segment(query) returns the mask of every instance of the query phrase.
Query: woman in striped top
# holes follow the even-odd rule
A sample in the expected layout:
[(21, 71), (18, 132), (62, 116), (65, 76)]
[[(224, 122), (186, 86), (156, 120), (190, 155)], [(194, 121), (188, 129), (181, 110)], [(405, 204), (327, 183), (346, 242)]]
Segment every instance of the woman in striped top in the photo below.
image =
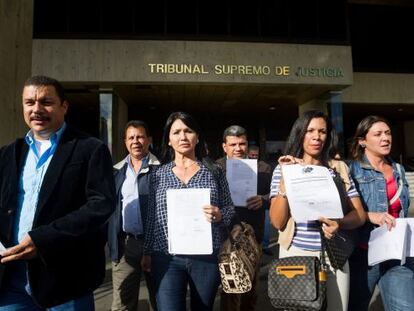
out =
[[(320, 225), (324, 234), (329, 239), (333, 237), (339, 228), (344, 229), (353, 229), (362, 225), (365, 221), (365, 213), (346, 164), (341, 161), (334, 160), (337, 149), (337, 136), (329, 121), (328, 117), (319, 111), (308, 111), (296, 120), (290, 133), (285, 150), (285, 155), (278, 159), (279, 165), (275, 168), (272, 179), (270, 197), (271, 197), (270, 218), (273, 226), (279, 230), (280, 257), (297, 256), (319, 256), (321, 247)], [(289, 204), (281, 171), (281, 166), (291, 164), (322, 165), (328, 167), (333, 178), (339, 172), (343, 181), (348, 197), (348, 203), (351, 211), (343, 218), (338, 221), (320, 217), (319, 221), (310, 221), (296, 224), (291, 217)], [(347, 263), (342, 271), (330, 269), (328, 274), (327, 289), (328, 310), (347, 310), (349, 291), (349, 268)]]

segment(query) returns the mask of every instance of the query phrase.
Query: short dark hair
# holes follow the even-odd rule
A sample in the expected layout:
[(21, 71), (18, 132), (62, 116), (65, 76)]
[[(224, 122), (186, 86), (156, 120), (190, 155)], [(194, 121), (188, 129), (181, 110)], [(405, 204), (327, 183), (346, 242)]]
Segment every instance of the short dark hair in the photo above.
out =
[(320, 156), (320, 160), (323, 165), (327, 165), (329, 159), (333, 159), (338, 150), (338, 138), (336, 132), (333, 127), (327, 115), (320, 111), (315, 110), (311, 110), (305, 112), (297, 119), (292, 127), (291, 131), (288, 138), (285, 149), (285, 154), (291, 155), (295, 157), (302, 158), (304, 154), (303, 144), (307, 129), (312, 119), (318, 118), (322, 118), (326, 122), (327, 128), (327, 138), (326, 140)]
[(52, 86), (54, 87), (59, 98), (62, 103), (66, 100), (65, 93), (64, 89), (61, 83), (57, 80), (53, 78), (45, 76), (40, 75), (36, 75), (29, 78), (25, 81), (24, 86), (24, 87), (31, 86)]
[(164, 128), (161, 146), (161, 158), (163, 163), (167, 163), (173, 160), (175, 155), (174, 151), (170, 145), (169, 147), (169, 135), (172, 125), (176, 120), (180, 120), (187, 126), (193, 130), (198, 136), (198, 142), (195, 148), (195, 154), (197, 159), (201, 161), (207, 156), (206, 144), (203, 136), (201, 132), (201, 128), (193, 117), (189, 114), (185, 112), (173, 112), (168, 117)]
[(234, 136), (238, 137), (242, 136), (246, 136), (246, 140), (247, 138), (247, 130), (244, 128), (238, 125), (231, 125), (224, 130), (223, 135), (223, 142), (226, 143), (226, 140), (227, 136)]
[(351, 140), (350, 147), (349, 155), (351, 159), (357, 160), (361, 161), (365, 153), (364, 148), (361, 147), (358, 140), (365, 139), (368, 132), (373, 125), (378, 122), (383, 122), (390, 127), (389, 121), (385, 118), (381, 116), (375, 115), (369, 115), (360, 121), (357, 127), (354, 135)]
[(126, 138), (126, 133), (129, 127), (137, 128), (141, 127), (144, 128), (147, 137), (148, 137), (152, 136), (150, 134), (149, 128), (146, 122), (145, 122), (141, 120), (131, 120), (125, 125), (124, 130), (124, 138)]

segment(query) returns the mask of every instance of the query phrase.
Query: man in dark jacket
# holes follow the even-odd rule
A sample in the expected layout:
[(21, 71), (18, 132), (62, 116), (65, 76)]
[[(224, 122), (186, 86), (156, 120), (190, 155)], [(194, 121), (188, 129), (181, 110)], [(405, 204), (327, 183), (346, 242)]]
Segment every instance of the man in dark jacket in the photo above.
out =
[(64, 119), (68, 106), (61, 84), (54, 79), (42, 76), (35, 76), (26, 81), (23, 91), (23, 111), (25, 122), (31, 128), (25, 138), (20, 138), (0, 150), (0, 240), (8, 249), (0, 253), (2, 265), (5, 270), (0, 290), (0, 310), (40, 310), (39, 306), (53, 310), (94, 310), (93, 290), (102, 283), (105, 273), (105, 261), (104, 246), (106, 242), (104, 227), (115, 206), (115, 196), (111, 157), (108, 148), (99, 140), (77, 131), (65, 124)]
[[(116, 209), (110, 220), (108, 242), (112, 264), (113, 294), (112, 311), (121, 310), (137, 311), (141, 274), (141, 268), (140, 264), (143, 253), (143, 235), (145, 231), (148, 203), (150, 173), (153, 167), (160, 164), (157, 158), (149, 152), (149, 146), (151, 142), (148, 126), (142, 121), (132, 120), (125, 127), (125, 144), (129, 154), (124, 160), (115, 165), (115, 180), (117, 200)], [(155, 309), (155, 296), (150, 275), (145, 273), (148, 288), (153, 309)]]
[[(272, 173), (269, 165), (262, 161), (257, 161), (257, 195), (247, 199), (246, 206), (236, 206), (235, 209), (237, 215), (240, 220), (249, 223), (254, 228), (256, 239), (259, 244), (262, 242), (264, 230), (265, 209), (269, 202), (269, 198), (271, 175)], [(223, 137), (223, 142), (222, 146), (226, 156), (215, 161), (225, 169), (227, 159), (247, 159), (248, 150), (247, 131), (242, 127), (237, 125), (233, 125), (224, 130)], [(254, 310), (257, 300), (258, 272), (258, 266), (257, 269), (256, 277), (252, 284), (252, 289), (248, 292), (244, 294), (227, 294), (223, 291), (221, 297), (221, 310), (225, 311)]]

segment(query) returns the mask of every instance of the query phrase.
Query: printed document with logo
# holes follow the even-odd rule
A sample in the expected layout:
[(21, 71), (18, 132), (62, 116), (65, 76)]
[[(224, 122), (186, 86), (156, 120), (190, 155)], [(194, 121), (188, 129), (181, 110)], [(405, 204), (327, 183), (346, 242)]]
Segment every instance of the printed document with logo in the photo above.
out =
[(339, 193), (328, 169), (322, 166), (294, 164), (296, 165), (282, 165), (282, 172), (291, 213), (294, 220), (298, 222), (304, 222), (312, 220), (316, 220), (321, 216), (328, 218), (335, 219), (343, 218), (343, 213), (341, 205)]
[(203, 206), (210, 205), (210, 189), (206, 188), (198, 189), (171, 189), (167, 190), (168, 236), (168, 245), (170, 254), (185, 254), (192, 255), (213, 254), (211, 223), (207, 221), (203, 210)]
[(228, 182), (231, 195), (233, 202), (235, 206), (246, 206), (246, 202), (248, 198), (252, 197), (257, 195), (257, 159), (227, 159), (226, 164), (226, 177)]
[(368, 247), (368, 264), (371, 266), (385, 261), (394, 259), (397, 260), (401, 260), (401, 266), (405, 263), (407, 252), (407, 237), (410, 233), (409, 225), (405, 219), (396, 219), (396, 226), (389, 231), (386, 224), (371, 231)]

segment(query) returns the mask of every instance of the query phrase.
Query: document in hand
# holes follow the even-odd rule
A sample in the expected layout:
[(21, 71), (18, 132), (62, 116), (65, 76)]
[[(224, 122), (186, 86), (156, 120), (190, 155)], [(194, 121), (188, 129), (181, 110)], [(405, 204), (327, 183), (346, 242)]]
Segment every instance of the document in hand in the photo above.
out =
[(410, 256), (411, 241), (413, 225), (414, 225), (413, 219), (398, 218), (396, 221), (396, 226), (389, 231), (385, 224), (382, 226), (375, 229), (371, 232), (368, 248), (368, 264), (371, 266), (385, 261), (394, 259), (397, 260), (401, 260), (401, 265), (405, 264), (406, 256)]
[(232, 200), (235, 206), (246, 206), (246, 200), (249, 198), (257, 195), (257, 159), (227, 159), (226, 164), (226, 177), (228, 182)]
[(0, 241), (0, 252), (7, 250), (6, 249), (2, 243)]
[(407, 257), (414, 257), (414, 218), (405, 218), (406, 223), (407, 221), (409, 234), (407, 234), (407, 238), (406, 245), (407, 248), (406, 253)]
[(298, 222), (303, 222), (311, 220), (316, 220), (321, 216), (333, 219), (339, 219), (344, 217), (343, 213), (339, 193), (328, 169), (322, 166), (295, 164), (297, 165), (282, 165), (282, 172), (290, 208), (293, 219)]
[(171, 189), (167, 190), (168, 236), (168, 245), (170, 254), (192, 254), (190, 255), (213, 254), (211, 223), (207, 221), (202, 207), (210, 204), (210, 189), (204, 188), (202, 189)]

